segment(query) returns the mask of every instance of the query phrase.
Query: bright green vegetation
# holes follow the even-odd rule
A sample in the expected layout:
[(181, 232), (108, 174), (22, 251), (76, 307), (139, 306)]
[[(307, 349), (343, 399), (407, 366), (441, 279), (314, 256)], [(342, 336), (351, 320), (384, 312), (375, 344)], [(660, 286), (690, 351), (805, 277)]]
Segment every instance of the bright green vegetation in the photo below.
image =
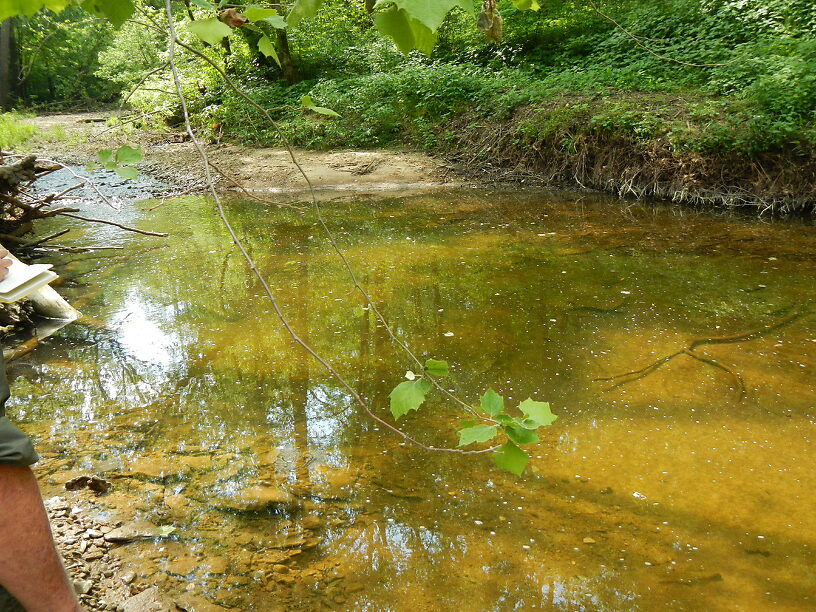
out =
[[(196, 129), (213, 139), (279, 147), (282, 137), (296, 146), (327, 149), (407, 146), (461, 157), (472, 167), (487, 163), (535, 172), (545, 181), (578, 184), (631, 193), (671, 196), (691, 190), (701, 202), (713, 193), (734, 195), (735, 201), (773, 202), (792, 208), (809, 207), (816, 138), (816, 16), (810, 0), (611, 0), (600, 5), (593, 0), (498, 0), (499, 18), (475, 0), (369, 2), (338, 0), (299, 0), (284, 8), (263, 3), (214, 4), (198, 0), (189, 7), (174, 2), (179, 35), (191, 49), (177, 48), (178, 65)], [(30, 14), (41, 5), (53, 8), (74, 4), (57, 16), (47, 11), (14, 18), (20, 81), (13, 92), (19, 105), (125, 99), (145, 114), (142, 125), (179, 127), (182, 116), (166, 67), (163, 1), (141, 0), (118, 0), (100, 5), (89, 0), (20, 0)], [(192, 52), (203, 52), (280, 125), (280, 134), (261, 113), (227, 85), (217, 70)]]
[[(205, 48), (261, 106), (273, 108), (287, 138), (296, 145), (321, 148), (409, 145), (432, 149), (465, 144), (479, 132), (511, 121), (515, 144), (525, 146), (547, 143), (568, 151), (577, 137), (601, 134), (625, 139), (631, 145), (667, 144), (673, 151), (755, 158), (778, 150), (810, 158), (816, 143), (816, 15), (809, 0), (668, 0), (658, 3), (630, 0), (606, 1), (600, 8), (630, 32), (630, 37), (594, 11), (588, 2), (545, 1), (538, 12), (516, 9), (531, 3), (499, 1), (505, 31), (501, 43), (489, 43), (475, 25), (475, 15), (460, 8), (468, 3), (442, 2), (454, 8), (442, 22), (430, 58), (416, 51), (404, 56), (376, 28), (377, 14), (368, 15), (362, 2), (326, 0), (311, 19), (291, 19), (286, 34), (293, 69), (288, 75), (278, 67), (280, 45), (270, 43), (282, 17), (247, 8), (255, 30), (240, 29), (229, 38), (228, 49), (216, 42), (228, 27), (212, 18), (210, 10), (195, 8), (194, 32), (215, 44)], [(111, 100), (134, 85), (151, 68), (160, 65), (164, 45), (155, 32), (129, 22), (117, 31), (75, 7), (60, 14), (40, 13), (18, 28), (25, 76), (19, 94), (22, 104), (95, 98)], [(183, 66), (197, 126), (230, 139), (265, 145), (279, 144), (278, 135), (208, 67), (193, 61)], [(160, 73), (132, 101), (141, 109), (178, 121), (178, 103)], [(303, 94), (342, 115), (331, 119), (304, 112), (300, 101)], [(144, 10), (160, 15), (161, 2), (143, 2)], [(300, 2), (313, 8), (321, 2)]]
[[(344, 2), (326, 2), (314, 19), (302, 22), (287, 32), (299, 83), (289, 87), (272, 61), (261, 66), (250, 41), (231, 40), (231, 54), (224, 59), (232, 74), (263, 107), (273, 107), (287, 137), (297, 145), (326, 148), (407, 145), (436, 149), (522, 114), (527, 118), (512, 123), (518, 143), (554, 142), (567, 149), (577, 136), (604, 133), (642, 144), (667, 141), (673, 150), (709, 154), (722, 153), (750, 158), (781, 149), (810, 157), (816, 144), (816, 14), (807, 0), (776, 0), (757, 2), (670, 0), (657, 3), (630, 0), (604, 4), (603, 9), (656, 54), (691, 64), (725, 64), (705, 67), (683, 65), (653, 56), (582, 2), (547, 2), (538, 13), (516, 10), (510, 1), (499, 3), (505, 26), (501, 44), (487, 43), (474, 25), (474, 17), (456, 8), (440, 28), (439, 41), (430, 58), (417, 53), (404, 57), (372, 27), (370, 18), (358, 7)], [(222, 84), (212, 70), (190, 79), (200, 91), (194, 106), (200, 127), (216, 125), (229, 138), (269, 145), (278, 143), (274, 131)], [(327, 119), (302, 112), (299, 100), (303, 94), (341, 114), (339, 119)], [(136, 100), (144, 109), (175, 103), (161, 92), (148, 92)]]
[(38, 132), (35, 127), (21, 122), (19, 114), (11, 113), (0, 113), (0, 150), (10, 150), (15, 149), (26, 142)]

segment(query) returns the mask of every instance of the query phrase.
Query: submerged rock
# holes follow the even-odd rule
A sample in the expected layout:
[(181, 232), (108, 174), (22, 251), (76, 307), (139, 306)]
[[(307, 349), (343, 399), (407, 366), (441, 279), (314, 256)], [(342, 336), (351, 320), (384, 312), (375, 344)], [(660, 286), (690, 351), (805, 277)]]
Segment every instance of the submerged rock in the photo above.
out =
[(151, 523), (144, 521), (136, 521), (124, 525), (110, 531), (104, 535), (104, 539), (109, 542), (124, 543), (130, 542), (141, 539), (151, 539), (159, 536), (159, 528)]
[(223, 508), (242, 511), (259, 511), (271, 506), (288, 506), (296, 503), (294, 498), (289, 492), (278, 486), (274, 485), (259, 485), (242, 490), (233, 497), (222, 499), (220, 503)]
[(178, 612), (175, 603), (168, 597), (161, 593), (157, 587), (151, 587), (128, 599), (119, 606), (120, 612)]

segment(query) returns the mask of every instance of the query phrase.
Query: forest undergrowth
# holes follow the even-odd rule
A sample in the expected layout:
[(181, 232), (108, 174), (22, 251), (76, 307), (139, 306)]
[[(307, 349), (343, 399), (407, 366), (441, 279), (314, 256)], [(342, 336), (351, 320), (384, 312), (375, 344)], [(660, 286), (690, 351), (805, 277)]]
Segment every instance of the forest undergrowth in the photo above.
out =
[[(253, 100), (269, 111), (293, 146), (318, 149), (401, 147), (418, 149), (459, 161), (476, 175), (596, 189), (634, 196), (648, 195), (707, 205), (754, 206), (760, 211), (811, 212), (816, 201), (816, 14), (809, 0), (669, 0), (659, 4), (637, 0), (615, 0), (598, 4), (547, 0), (538, 12), (518, 11), (509, 0), (498, 3), (505, 25), (501, 42), (486, 42), (468, 14), (456, 8), (443, 23), (431, 57), (413, 51), (405, 57), (374, 29), (361, 4), (326, 0), (316, 16), (286, 30), (298, 81), (288, 85), (276, 64), (261, 54), (251, 37), (235, 38), (228, 49), (208, 48)], [(212, 140), (277, 147), (282, 140), (251, 105), (224, 85), (217, 72), (182, 53), (180, 67), (195, 129)], [(128, 23), (109, 36), (85, 88), (108, 100), (122, 99), (145, 74), (163, 63), (161, 48), (151, 42), (151, 32)], [(175, 128), (181, 120), (177, 99), (164, 85), (166, 76), (159, 70), (127, 102), (147, 114), (144, 126)], [(49, 103), (49, 92), (63, 88), (63, 99), (77, 99), (77, 79), (62, 84), (56, 63), (45, 64), (29, 77), (23, 103)], [(339, 116), (307, 112), (304, 96), (313, 104), (334, 110)], [(73, 45), (83, 49), (80, 35), (73, 30)]]

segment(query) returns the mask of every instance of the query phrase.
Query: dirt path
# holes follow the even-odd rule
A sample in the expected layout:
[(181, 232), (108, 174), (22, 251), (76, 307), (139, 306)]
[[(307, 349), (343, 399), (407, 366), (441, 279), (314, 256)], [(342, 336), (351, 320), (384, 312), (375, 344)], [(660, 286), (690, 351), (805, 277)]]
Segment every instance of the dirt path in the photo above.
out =
[[(58, 161), (85, 164), (94, 160), (99, 149), (138, 144), (145, 151), (145, 160), (139, 165), (140, 169), (183, 190), (199, 188), (204, 185), (204, 174), (201, 160), (192, 143), (186, 139), (186, 134), (133, 131), (127, 133), (121, 128), (111, 128), (106, 122), (112, 112), (50, 115), (26, 119), (45, 134), (35, 142), (35, 152), (45, 156), (56, 157)], [(419, 190), (461, 186), (463, 182), (455, 176), (453, 170), (441, 162), (423, 154), (392, 151), (310, 151), (296, 150), (296, 158), (315, 188), (322, 191), (373, 192), (391, 190)], [(221, 173), (215, 172), (219, 188), (234, 189), (236, 182), (249, 191), (276, 193), (296, 193), (308, 190), (304, 178), (292, 162), (287, 151), (213, 143), (205, 145), (212, 162)]]

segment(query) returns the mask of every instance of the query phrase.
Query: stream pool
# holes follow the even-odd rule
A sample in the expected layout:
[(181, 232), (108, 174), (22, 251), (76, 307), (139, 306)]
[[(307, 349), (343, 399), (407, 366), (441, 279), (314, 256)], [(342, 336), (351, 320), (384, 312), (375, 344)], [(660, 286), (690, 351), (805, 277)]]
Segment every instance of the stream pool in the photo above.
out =
[[(101, 513), (175, 527), (171, 537), (128, 544), (121, 553), (145, 582), (173, 591), (192, 590), (216, 604), (238, 610), (502, 611), (507, 610), (812, 610), (816, 605), (816, 455), (816, 233), (814, 227), (557, 193), (465, 190), (404, 197), (344, 196), (323, 203), (325, 217), (352, 265), (397, 334), (422, 358), (447, 359), (453, 372), (445, 384), (470, 403), (491, 386), (514, 406), (528, 397), (549, 402), (559, 419), (543, 433), (522, 478), (496, 470), (487, 456), (454, 456), (415, 449), (364, 416), (324, 370), (291, 342), (206, 199), (189, 197), (128, 203), (119, 211), (94, 209), (94, 213), (172, 235), (164, 240), (98, 226), (74, 229), (61, 244), (118, 248), (49, 255), (64, 280), (59, 290), (85, 317), (47, 339), (17, 365), (9, 414), (35, 437), (43, 458), (38, 471), (48, 493), (70, 496), (60, 485), (76, 474), (98, 473), (114, 483), (112, 491), (95, 500)], [(414, 365), (392, 342), (361, 299), (310, 214), (232, 199), (227, 212), (296, 331), (324, 356), (388, 419), (388, 393)], [(435, 398), (400, 422), (408, 433), (428, 444), (455, 446), (459, 414), (453, 404)]]

